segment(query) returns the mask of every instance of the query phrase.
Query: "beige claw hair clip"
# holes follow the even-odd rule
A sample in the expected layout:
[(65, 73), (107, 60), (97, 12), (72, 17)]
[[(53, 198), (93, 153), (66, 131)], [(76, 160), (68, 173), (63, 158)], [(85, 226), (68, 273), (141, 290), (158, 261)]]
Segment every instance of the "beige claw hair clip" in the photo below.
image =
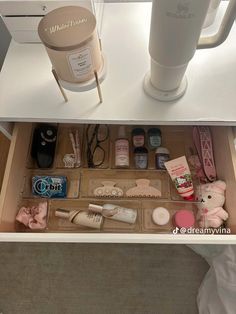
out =
[(129, 189), (128, 191), (127, 189), (126, 196), (129, 197), (161, 197), (161, 191), (156, 188), (152, 186), (150, 186), (150, 180), (146, 179), (139, 179), (135, 181), (137, 186)]
[(100, 183), (104, 186), (99, 187), (94, 190), (94, 196), (99, 197), (122, 197), (123, 195), (124, 194), (122, 189), (118, 187), (115, 187), (116, 183), (117, 182), (109, 181), (104, 181)]

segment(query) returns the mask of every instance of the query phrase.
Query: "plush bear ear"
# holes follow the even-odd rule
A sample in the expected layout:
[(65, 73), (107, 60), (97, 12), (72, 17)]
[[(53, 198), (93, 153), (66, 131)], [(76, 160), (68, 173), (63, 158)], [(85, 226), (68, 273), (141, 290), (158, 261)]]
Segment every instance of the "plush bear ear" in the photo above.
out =
[(226, 190), (226, 183), (224, 181), (218, 180), (213, 183), (213, 184), (220, 189), (224, 191)]

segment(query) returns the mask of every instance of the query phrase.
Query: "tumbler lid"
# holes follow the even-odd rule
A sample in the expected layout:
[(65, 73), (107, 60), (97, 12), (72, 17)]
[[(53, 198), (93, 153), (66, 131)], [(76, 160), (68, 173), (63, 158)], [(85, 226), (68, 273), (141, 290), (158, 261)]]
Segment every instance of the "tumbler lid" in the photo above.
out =
[(38, 29), (39, 37), (46, 47), (50, 48), (54, 50), (63, 51), (73, 50), (77, 48), (86, 41), (92, 36), (95, 30), (96, 26), (96, 19), (93, 13), (87, 9), (79, 6), (66, 6), (54, 10), (45, 15), (41, 20), (39, 24)]

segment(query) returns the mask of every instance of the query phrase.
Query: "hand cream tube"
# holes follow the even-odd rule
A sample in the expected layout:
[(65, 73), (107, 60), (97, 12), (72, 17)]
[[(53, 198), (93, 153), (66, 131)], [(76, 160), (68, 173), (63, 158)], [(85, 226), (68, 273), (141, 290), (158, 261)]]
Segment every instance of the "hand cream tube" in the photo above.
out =
[(188, 164), (185, 156), (183, 156), (164, 163), (167, 170), (177, 190), (181, 197), (182, 197), (186, 200), (194, 200), (194, 195), (193, 184)]

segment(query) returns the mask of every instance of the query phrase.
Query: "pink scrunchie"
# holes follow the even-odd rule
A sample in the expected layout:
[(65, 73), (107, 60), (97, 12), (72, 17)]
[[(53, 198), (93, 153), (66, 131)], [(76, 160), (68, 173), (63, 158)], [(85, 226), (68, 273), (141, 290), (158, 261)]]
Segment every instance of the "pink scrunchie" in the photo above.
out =
[(40, 202), (38, 206), (26, 207), (21, 207), (16, 217), (17, 221), (23, 224), (31, 229), (45, 229), (46, 227), (47, 207), (47, 202)]

